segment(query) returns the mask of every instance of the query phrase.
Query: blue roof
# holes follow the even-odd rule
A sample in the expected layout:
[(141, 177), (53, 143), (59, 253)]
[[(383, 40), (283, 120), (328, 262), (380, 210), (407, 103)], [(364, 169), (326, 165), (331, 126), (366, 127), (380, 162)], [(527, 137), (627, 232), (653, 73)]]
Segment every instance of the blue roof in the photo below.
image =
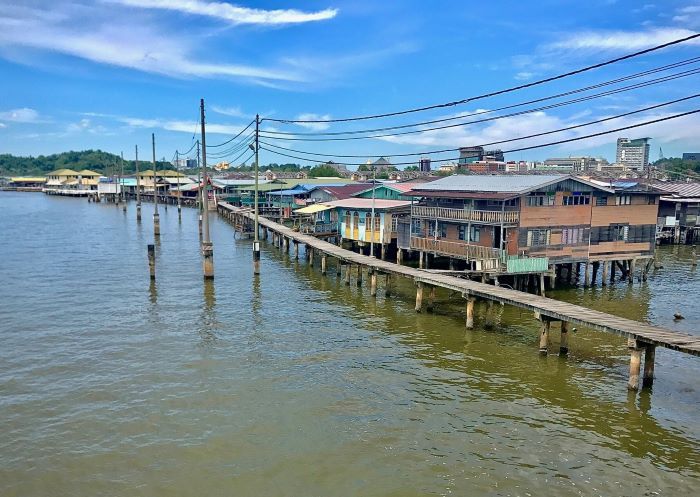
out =
[(624, 189), (631, 188), (638, 185), (639, 184), (638, 182), (626, 181), (613, 181), (612, 184), (615, 187)]
[(285, 190), (282, 190), (267, 192), (268, 195), (289, 196), (297, 195), (302, 194), (307, 192), (306, 190), (302, 189), (289, 189)]

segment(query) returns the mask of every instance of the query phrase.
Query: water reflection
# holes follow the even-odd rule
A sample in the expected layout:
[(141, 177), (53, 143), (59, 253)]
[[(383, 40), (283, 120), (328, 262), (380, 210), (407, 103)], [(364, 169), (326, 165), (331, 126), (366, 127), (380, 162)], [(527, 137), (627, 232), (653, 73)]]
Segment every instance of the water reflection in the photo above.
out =
[(203, 279), (203, 303), (201, 319), (199, 320), (201, 325), (198, 330), (203, 345), (209, 345), (218, 339), (215, 331), (219, 326), (216, 315), (216, 299), (214, 281), (213, 279)]

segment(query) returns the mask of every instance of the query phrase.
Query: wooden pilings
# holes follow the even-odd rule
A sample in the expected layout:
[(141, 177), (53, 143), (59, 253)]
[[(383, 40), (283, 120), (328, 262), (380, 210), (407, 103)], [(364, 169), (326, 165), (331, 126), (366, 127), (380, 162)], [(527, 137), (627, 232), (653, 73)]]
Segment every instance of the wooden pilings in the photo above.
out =
[(206, 242), (202, 242), (201, 247), (203, 258), (203, 273), (205, 279), (210, 279), (214, 278), (213, 253), (213, 245), (211, 241)]
[(294, 250), (294, 258), (297, 259), (299, 258), (299, 243), (295, 240), (294, 242), (293, 240)]
[(349, 286), (350, 285), (351, 275), (351, 271), (352, 265), (350, 264), (346, 264), (345, 267), (346, 267), (345, 280), (345, 284)]
[(369, 271), (370, 281), (370, 295), (372, 296), (376, 296), (377, 292), (377, 273), (374, 269)]
[(628, 389), (635, 391), (639, 389), (639, 381), (641, 361), (641, 354), (643, 349), (640, 345), (637, 340), (633, 338), (628, 338), (628, 348), (630, 352), (629, 378), (628, 383)]
[(154, 281), (156, 277), (155, 266), (155, 244), (147, 244), (147, 252), (149, 267), (150, 279)]
[(321, 257), (321, 271), (322, 275), (326, 275), (327, 271), (327, 257), (325, 253), (323, 253)]
[(644, 371), (642, 384), (644, 388), (650, 388), (653, 384), (654, 376), (655, 356), (655, 352), (656, 346), (652, 344), (646, 344), (645, 349)]
[(423, 291), (423, 283), (421, 282), (417, 282), (416, 285), (417, 291), (416, 289), (416, 294), (415, 311), (420, 313), (421, 311), (422, 313)]
[(434, 308), (434, 304), (436, 292), (436, 287), (431, 285), (429, 291), (428, 299), (428, 303), (426, 307), (426, 311), (429, 312), (433, 312)]
[(403, 263), (403, 249), (399, 248), (397, 250), (397, 256), (396, 262), (398, 265), (402, 265)]
[(539, 346), (539, 350), (540, 354), (545, 355), (548, 353), (549, 338), (550, 324), (551, 326), (550, 320), (544, 317), (541, 317), (541, 325)]
[(392, 277), (390, 273), (386, 273), (385, 290), (385, 297), (387, 297), (391, 296), (392, 290)]
[(569, 323), (565, 321), (561, 321), (560, 342), (560, 347), (559, 351), (560, 355), (567, 355), (569, 350), (568, 346), (569, 340)]
[(362, 284), (363, 273), (362, 270), (362, 266), (358, 264), (357, 267), (357, 276), (356, 283), (359, 288)]
[(160, 235), (160, 218), (158, 212), (153, 213), (154, 232), (154, 236), (159, 237)]
[(466, 305), (466, 329), (473, 329), (474, 325), (474, 310), (475, 298), (468, 295)]

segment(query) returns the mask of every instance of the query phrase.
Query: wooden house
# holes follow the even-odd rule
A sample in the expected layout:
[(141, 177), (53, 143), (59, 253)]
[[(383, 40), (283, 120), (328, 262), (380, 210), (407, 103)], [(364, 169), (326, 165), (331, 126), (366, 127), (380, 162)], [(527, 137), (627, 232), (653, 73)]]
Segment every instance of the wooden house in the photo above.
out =
[(700, 229), (700, 183), (694, 182), (657, 182), (652, 185), (656, 188), (663, 191), (664, 195), (660, 197), (657, 225), (657, 235), (661, 242), (666, 242), (692, 244), (697, 242)]
[(424, 198), (419, 204), (412, 206), (410, 226), (402, 226), (403, 236), (399, 236), (399, 247), (467, 261), (468, 267), (509, 273), (543, 271), (548, 267), (564, 264), (615, 261), (634, 261), (653, 257), (655, 242), (655, 229), (660, 191), (636, 185), (611, 185), (566, 175), (456, 175), (414, 187), (411, 194)]

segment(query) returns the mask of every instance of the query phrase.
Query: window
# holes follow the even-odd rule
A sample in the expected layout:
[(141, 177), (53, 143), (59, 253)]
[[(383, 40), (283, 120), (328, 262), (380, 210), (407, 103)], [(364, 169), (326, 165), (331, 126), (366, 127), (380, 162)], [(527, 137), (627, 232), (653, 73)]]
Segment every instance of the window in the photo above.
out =
[(631, 203), (631, 196), (629, 195), (620, 195), (616, 197), (616, 205), (630, 205)]
[(398, 217), (394, 216), (392, 216), (391, 219), (391, 231), (394, 232), (398, 231)]
[(628, 241), (629, 226), (625, 225), (611, 225), (611, 233), (612, 241)]
[(596, 200), (596, 206), (607, 206), (608, 204), (608, 198), (606, 197), (597, 197)]
[(428, 236), (434, 237), (436, 236), (440, 238), (447, 238), (447, 223), (437, 222), (437, 234), (436, 231), (436, 221), (428, 221)]
[[(477, 226), (471, 226), (471, 234), (469, 242), (480, 242), (480, 232), (481, 228)], [(467, 233), (468, 225), (460, 225), (459, 228), (458, 239), (463, 241), (467, 241)]]
[(549, 244), (551, 234), (551, 230), (547, 229), (536, 229), (534, 230), (528, 230), (527, 237), (527, 246), (533, 247), (540, 246), (545, 246)]
[(351, 215), (349, 211), (345, 211), (344, 216), (344, 222), (346, 227), (349, 228), (351, 227)]
[(590, 205), (590, 197), (587, 195), (583, 195), (575, 193), (572, 195), (565, 195), (563, 198), (563, 205), (567, 206), (584, 205)]
[(547, 195), (541, 194), (543, 195), (534, 195), (528, 196), (528, 206), (532, 207), (545, 206), (550, 206), (554, 205), (554, 195)]
[(564, 228), (562, 231), (562, 245), (573, 245), (583, 243), (584, 239), (585, 228)]

